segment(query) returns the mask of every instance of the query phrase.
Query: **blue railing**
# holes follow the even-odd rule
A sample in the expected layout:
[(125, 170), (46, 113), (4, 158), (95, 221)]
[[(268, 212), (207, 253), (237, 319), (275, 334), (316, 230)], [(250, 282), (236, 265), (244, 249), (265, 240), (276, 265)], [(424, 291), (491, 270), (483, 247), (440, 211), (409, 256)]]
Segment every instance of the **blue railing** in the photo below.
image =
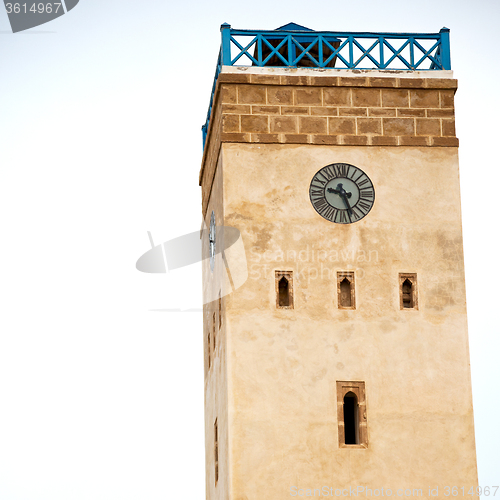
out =
[(211, 114), (216, 83), (222, 66), (295, 67), (333, 68), (342, 69), (419, 70), (451, 70), (449, 28), (442, 28), (439, 33), (387, 33), (319, 32), (291, 23), (273, 31), (247, 30), (231, 29), (230, 24), (222, 24), (221, 29), (222, 39), (206, 122), (202, 128), (204, 145)]

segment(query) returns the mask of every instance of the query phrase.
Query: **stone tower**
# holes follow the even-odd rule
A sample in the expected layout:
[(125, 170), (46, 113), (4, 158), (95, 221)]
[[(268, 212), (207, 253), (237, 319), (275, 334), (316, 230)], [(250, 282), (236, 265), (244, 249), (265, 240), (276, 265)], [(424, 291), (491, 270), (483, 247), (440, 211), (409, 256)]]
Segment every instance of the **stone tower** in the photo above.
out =
[[(454, 123), (454, 96), (458, 86), (450, 67), (449, 33), (446, 28), (435, 34), (315, 32), (293, 23), (273, 31), (244, 31), (221, 25), (222, 43), (204, 137), (204, 151), (201, 171), (204, 265), (203, 269), (206, 439), (206, 488), (208, 500), (278, 500), (298, 496), (434, 496), (448, 498), (452, 487), (470, 498), (477, 479), (467, 327), (457, 141)], [(232, 227), (241, 234), (239, 251), (227, 237)]]

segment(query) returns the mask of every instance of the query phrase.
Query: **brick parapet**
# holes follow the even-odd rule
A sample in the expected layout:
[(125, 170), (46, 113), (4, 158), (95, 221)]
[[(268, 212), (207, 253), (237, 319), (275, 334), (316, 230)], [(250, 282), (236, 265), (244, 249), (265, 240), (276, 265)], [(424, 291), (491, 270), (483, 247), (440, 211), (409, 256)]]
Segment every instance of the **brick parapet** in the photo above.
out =
[(450, 78), (389, 77), (367, 76), (267, 75), (269, 74), (241, 73), (220, 73), (215, 93), (212, 118), (210, 123), (200, 176), (200, 185), (205, 185), (211, 179), (220, 147), (222, 142), (333, 145), (457, 147), (458, 143), (455, 132), (454, 97), (457, 87), (457, 80)]

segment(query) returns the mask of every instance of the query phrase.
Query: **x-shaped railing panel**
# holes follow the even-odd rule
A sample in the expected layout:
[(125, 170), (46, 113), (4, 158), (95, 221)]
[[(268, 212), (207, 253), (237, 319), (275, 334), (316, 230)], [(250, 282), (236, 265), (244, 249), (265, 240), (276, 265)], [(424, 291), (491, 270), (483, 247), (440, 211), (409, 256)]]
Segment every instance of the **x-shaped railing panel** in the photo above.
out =
[[(408, 70), (451, 70), (449, 35), (449, 30), (445, 27), (438, 33), (375, 33), (317, 32), (294, 25), (294, 30), (279, 29), (274, 31), (240, 30), (231, 29), (230, 24), (221, 25), (222, 41), (206, 123), (202, 128), (204, 143), (209, 124), (217, 78), (223, 66), (235, 66), (247, 59), (249, 64), (260, 67), (271, 66), (299, 67), (303, 66), (323, 68), (332, 67), (343, 69), (376, 69), (387, 70), (394, 69), (401, 70), (401, 65)], [(246, 44), (237, 40), (249, 37), (250, 41)], [(370, 62), (363, 66), (364, 61)]]

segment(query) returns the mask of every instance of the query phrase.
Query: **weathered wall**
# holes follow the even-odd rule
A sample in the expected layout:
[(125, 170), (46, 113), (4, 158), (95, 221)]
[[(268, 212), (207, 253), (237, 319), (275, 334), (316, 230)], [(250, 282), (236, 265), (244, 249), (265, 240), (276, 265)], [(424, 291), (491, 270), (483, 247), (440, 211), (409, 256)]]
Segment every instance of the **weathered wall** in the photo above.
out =
[[(225, 223), (241, 230), (249, 259), (250, 279), (227, 300), (228, 367), (233, 389), (229, 393), (233, 499), (288, 499), (290, 487), (367, 486), (374, 488), (425, 488), (432, 485), (473, 485), (477, 483), (467, 334), (457, 152), (456, 148), (368, 147), (229, 144), (223, 146), (225, 206)], [(347, 162), (362, 168), (374, 183), (376, 194), (375, 206), (365, 219), (352, 225), (333, 224), (321, 218), (312, 207), (307, 193), (312, 176), (322, 167), (333, 162)], [(339, 449), (337, 429), (336, 382), (342, 379), (366, 382), (368, 449)], [(356, 310), (341, 310), (337, 308), (336, 271), (356, 270)], [(294, 310), (276, 310), (274, 270), (294, 271)], [(417, 272), (419, 310), (400, 310), (399, 272)]]
[[(466, 317), (457, 145), (454, 129), (453, 97), (457, 82), (452, 79), (368, 75), (332, 76), (338, 73), (271, 74), (250, 70), (245, 73), (221, 74), (200, 177), (205, 221), (209, 223), (211, 211), (216, 206), (217, 223), (240, 229), (248, 258), (249, 278), (241, 288), (224, 298), (224, 337), (222, 362), (227, 360), (227, 376), (207, 377), (207, 490), (209, 499), (272, 500), (290, 498), (290, 487), (309, 488), (363, 486), (374, 488), (421, 488), (425, 497), (429, 488), (439, 486), (439, 496), (444, 496), (444, 486), (475, 486), (477, 482)], [(337, 162), (351, 163), (365, 171), (375, 185), (375, 206), (365, 218), (351, 225), (332, 224), (319, 216), (309, 201), (309, 185), (314, 174), (325, 165)], [(349, 380), (365, 382), (368, 441), (367, 449), (339, 448), (336, 382)], [(213, 449), (210, 445), (215, 413), (227, 411), (227, 426), (224, 489), (213, 489)], [(338, 310), (336, 272), (356, 271), (356, 310)], [(277, 310), (274, 272), (293, 271), (294, 309)], [(400, 310), (399, 273), (418, 273), (418, 310)], [(218, 286), (204, 265), (204, 290)], [(205, 306), (205, 321), (210, 324), (212, 313), (211, 305)]]
[[(216, 256), (213, 272), (210, 267), (209, 244), (209, 232), (211, 213), (214, 212), (217, 228), (224, 225), (223, 178), (222, 158), (219, 158), (213, 168), (214, 175), (209, 197), (207, 201), (207, 212), (201, 234), (203, 253), (203, 296), (204, 300), (203, 313), (203, 333), (205, 368), (205, 443), (206, 465), (206, 488), (207, 498), (211, 500), (223, 500), (229, 498), (228, 427), (228, 409), (226, 323), (224, 316), (225, 306), (225, 278), (224, 265), (220, 253)], [(215, 480), (214, 459), (214, 423), (216, 419), (218, 423), (219, 459), (219, 478), (216, 486)], [(216, 250), (222, 248), (223, 242), (220, 237), (216, 239)], [(219, 293), (221, 297), (221, 326), (219, 329)], [(211, 360), (210, 367), (208, 361), (209, 351)], [(210, 346), (208, 342), (208, 335), (210, 331)]]

